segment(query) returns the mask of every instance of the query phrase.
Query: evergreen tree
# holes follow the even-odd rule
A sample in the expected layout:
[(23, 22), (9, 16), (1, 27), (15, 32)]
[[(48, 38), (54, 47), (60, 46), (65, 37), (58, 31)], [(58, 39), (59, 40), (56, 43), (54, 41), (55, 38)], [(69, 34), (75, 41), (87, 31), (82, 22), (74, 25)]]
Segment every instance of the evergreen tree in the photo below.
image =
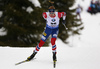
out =
[[(4, 9), (2, 17), (3, 17), (3, 27), (6, 29), (3, 31), (7, 31), (7, 35), (3, 36), (0, 36), (0, 45), (18, 46), (36, 46), (40, 40), (42, 33), (44, 30), (45, 24), (46, 26), (45, 22), (46, 23), (42, 16), (42, 13), (48, 11), (48, 7), (51, 5), (48, 0), (39, 0), (40, 3), (42, 8), (38, 7), (36, 7), (28, 0), (3, 0), (2, 3), (6, 3), (3, 7)], [(83, 24), (82, 23), (78, 23), (79, 20), (75, 19), (76, 15), (71, 14), (75, 12), (75, 9), (71, 10), (68, 8), (70, 7), (74, 4), (75, 0), (54, 0), (54, 5), (56, 9), (56, 11), (62, 12), (62, 11), (66, 12), (66, 25), (68, 28), (67, 32), (64, 27), (61, 22), (62, 22), (62, 18), (61, 20), (59, 28), (59, 34), (58, 36), (62, 41), (67, 42), (65, 41), (70, 35), (71, 34), (67, 34), (70, 32), (74, 34), (80, 34), (79, 31), (84, 27), (79, 27)], [(27, 8), (31, 8), (34, 9), (30, 12), (26, 11), (29, 9)], [(49, 39), (48, 39), (45, 44), (48, 45)], [(73, 29), (73, 27), (77, 28), (79, 29)]]
[[(28, 0), (7, 0), (7, 1), (4, 7), (3, 6), (4, 10), (3, 14), (4, 20), (3, 18), (4, 22), (3, 21), (4, 25), (5, 31), (7, 31), (7, 35), (3, 36), (0, 37), (0, 43), (1, 43), (0, 45), (4, 45), (17, 46), (28, 46), (26, 45), (34, 46), (38, 44), (36, 43), (38, 43), (40, 39), (40, 35), (43, 31), (44, 29), (44, 25), (45, 27), (44, 23), (42, 23), (41, 19), (43, 19), (42, 16), (42, 12), (41, 8), (37, 7), (36, 7)], [(33, 10), (30, 14), (27, 10), (29, 9), (27, 8), (32, 8)]]
[(3, 9), (4, 5), (3, 0), (0, 0), (0, 29), (3, 25), (3, 20), (2, 13), (4, 10)]

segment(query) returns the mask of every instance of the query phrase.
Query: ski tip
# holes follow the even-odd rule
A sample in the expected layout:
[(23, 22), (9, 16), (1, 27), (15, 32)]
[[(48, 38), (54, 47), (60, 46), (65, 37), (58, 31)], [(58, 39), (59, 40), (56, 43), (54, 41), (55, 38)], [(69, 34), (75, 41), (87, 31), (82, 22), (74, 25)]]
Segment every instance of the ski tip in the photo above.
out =
[(18, 63), (14, 64), (16, 65), (20, 64)]
[(54, 67), (55, 68), (56, 68), (55, 64)]
[[(16, 65), (17, 65), (30, 61), (32, 61), (27, 59), (25, 60), (15, 64)], [(34, 59), (36, 59), (35, 57)]]
[(14, 65), (18, 65), (22, 63), (17, 63)]
[(25, 60), (23, 61), (22, 61), (18, 63), (14, 64), (16, 65), (20, 65), (19, 64), (29, 61), (30, 60)]

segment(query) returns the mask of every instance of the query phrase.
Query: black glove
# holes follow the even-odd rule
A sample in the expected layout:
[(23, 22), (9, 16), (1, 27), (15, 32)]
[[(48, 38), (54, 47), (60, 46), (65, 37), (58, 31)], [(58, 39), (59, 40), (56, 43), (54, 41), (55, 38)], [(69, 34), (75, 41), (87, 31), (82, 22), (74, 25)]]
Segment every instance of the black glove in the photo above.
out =
[(64, 20), (63, 19), (62, 24), (66, 24), (66, 21)]

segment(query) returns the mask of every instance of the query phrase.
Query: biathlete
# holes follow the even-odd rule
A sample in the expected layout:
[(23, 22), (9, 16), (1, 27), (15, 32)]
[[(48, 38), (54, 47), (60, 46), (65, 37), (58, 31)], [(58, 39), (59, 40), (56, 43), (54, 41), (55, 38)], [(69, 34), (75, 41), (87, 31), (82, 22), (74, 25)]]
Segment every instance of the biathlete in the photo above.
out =
[(82, 8), (79, 4), (78, 7), (76, 9), (77, 19), (79, 15), (79, 19), (81, 20), (81, 14), (80, 13), (82, 12)]
[(59, 22), (61, 17), (63, 17), (63, 19), (62, 23), (65, 24), (66, 14), (65, 12), (55, 12), (55, 7), (54, 6), (50, 6), (49, 8), (49, 12), (45, 12), (43, 13), (43, 17), (46, 21), (46, 28), (40, 41), (40, 42), (36, 47), (31, 56), (30, 56), (26, 59), (29, 60), (29, 61), (34, 58), (37, 53), (44, 44), (47, 39), (50, 35), (52, 36), (51, 41), (52, 47), (53, 57), (53, 61), (54, 61), (58, 60), (56, 58), (56, 47), (57, 49), (55, 42), (56, 41), (59, 30)]

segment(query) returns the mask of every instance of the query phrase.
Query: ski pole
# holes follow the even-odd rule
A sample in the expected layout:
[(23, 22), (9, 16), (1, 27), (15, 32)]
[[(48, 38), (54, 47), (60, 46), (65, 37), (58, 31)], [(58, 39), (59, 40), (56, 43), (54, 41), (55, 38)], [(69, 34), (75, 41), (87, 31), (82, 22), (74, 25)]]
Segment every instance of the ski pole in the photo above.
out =
[(66, 30), (68, 29), (65, 24), (63, 24)]

